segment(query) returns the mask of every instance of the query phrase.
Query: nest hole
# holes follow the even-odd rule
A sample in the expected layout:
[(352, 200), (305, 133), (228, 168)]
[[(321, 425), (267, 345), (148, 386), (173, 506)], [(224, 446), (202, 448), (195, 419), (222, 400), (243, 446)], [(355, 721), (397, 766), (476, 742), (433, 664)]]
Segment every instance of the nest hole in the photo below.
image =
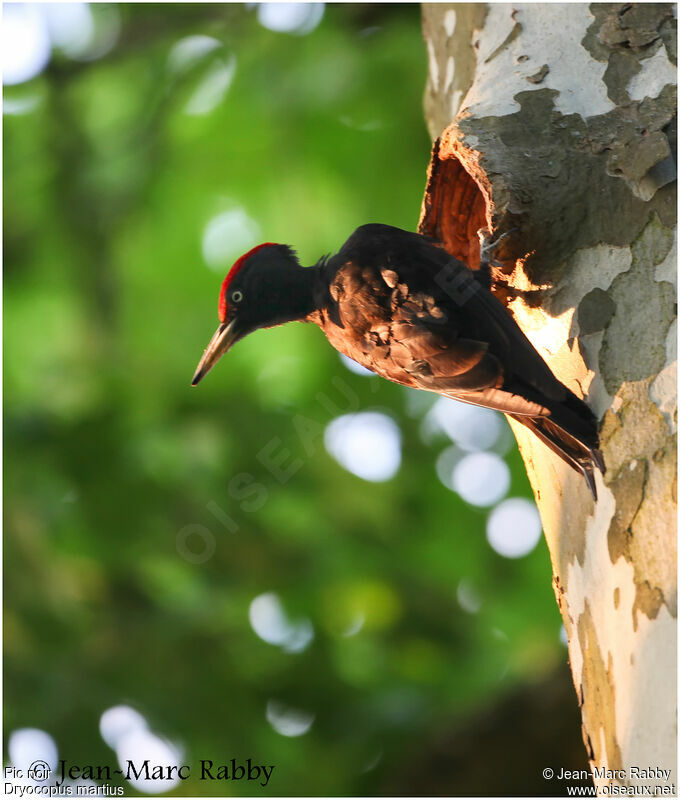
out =
[[(418, 231), (441, 243), (446, 250), (473, 270), (480, 269), (480, 245), (478, 231), (483, 228), (497, 233), (520, 226), (521, 220), (506, 212), (499, 214), (492, 198), (492, 185), (480, 163), (480, 153), (463, 148), (457, 138), (447, 130), (434, 144), (428, 172), (427, 182)], [(496, 275), (502, 285), (508, 281), (503, 279), (513, 271), (517, 254), (513, 252), (513, 241), (516, 237), (511, 236), (501, 241), (493, 256), (504, 265)]]

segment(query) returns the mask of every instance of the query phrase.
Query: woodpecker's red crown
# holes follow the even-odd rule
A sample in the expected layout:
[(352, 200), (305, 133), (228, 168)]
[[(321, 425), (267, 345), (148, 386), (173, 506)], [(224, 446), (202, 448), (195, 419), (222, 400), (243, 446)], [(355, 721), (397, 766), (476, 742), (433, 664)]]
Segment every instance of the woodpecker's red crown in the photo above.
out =
[(221, 323), (225, 322), (227, 311), (227, 293), (229, 286), (238, 272), (241, 270), (250, 257), (262, 249), (269, 246), (276, 246), (276, 243), (270, 242), (266, 242), (255, 247), (240, 257), (233, 265), (229, 271), (222, 284), (219, 300), (218, 313), (219, 319)]

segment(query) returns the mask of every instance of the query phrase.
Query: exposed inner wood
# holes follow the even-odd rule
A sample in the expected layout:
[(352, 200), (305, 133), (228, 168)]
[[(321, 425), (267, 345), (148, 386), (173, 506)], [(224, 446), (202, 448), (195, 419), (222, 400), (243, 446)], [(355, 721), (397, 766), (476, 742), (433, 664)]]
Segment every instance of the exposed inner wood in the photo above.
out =
[(480, 261), (478, 230), (489, 227), (491, 215), (485, 195), (468, 170), (474, 165), (462, 163), (461, 154), (452, 139), (445, 134), (434, 143), (419, 225), (419, 232), (441, 242), (447, 251), (474, 270), (479, 269)]
[(479, 269), (479, 240), (477, 233), (478, 229), (487, 227), (486, 201), (479, 187), (463, 166), (457, 156), (443, 138), (435, 141), (427, 177), (427, 182), (418, 231), (442, 243), (448, 252), (464, 263), (471, 269)]
[[(448, 252), (474, 270), (480, 268), (480, 243), (478, 232), (483, 229), (489, 230), (495, 238), (513, 228), (518, 231), (524, 226), (521, 216), (510, 212), (506, 207), (507, 203), (497, 204), (492, 189), (492, 185), (481, 163), (483, 154), (462, 145), (457, 125), (453, 123), (434, 143), (430, 162), (418, 229), (421, 234), (426, 235), (441, 243)], [(491, 291), (506, 307), (514, 297), (521, 296), (529, 306), (540, 305), (540, 296), (534, 297), (535, 293), (517, 288), (517, 276), (525, 270), (527, 258), (532, 255), (518, 245), (523, 237), (518, 233), (499, 240), (491, 255), (495, 263), (491, 270), (492, 282)], [(527, 282), (519, 279), (520, 285)]]

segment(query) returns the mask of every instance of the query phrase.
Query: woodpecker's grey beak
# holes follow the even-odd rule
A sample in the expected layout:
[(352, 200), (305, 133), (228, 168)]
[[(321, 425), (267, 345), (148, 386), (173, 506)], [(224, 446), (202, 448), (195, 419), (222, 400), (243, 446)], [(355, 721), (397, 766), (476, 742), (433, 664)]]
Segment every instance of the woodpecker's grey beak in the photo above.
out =
[(208, 373), (218, 361), (230, 348), (236, 340), (236, 332), (235, 330), (236, 318), (227, 323), (221, 324), (213, 336), (203, 354), (192, 380), (192, 386), (197, 385)]

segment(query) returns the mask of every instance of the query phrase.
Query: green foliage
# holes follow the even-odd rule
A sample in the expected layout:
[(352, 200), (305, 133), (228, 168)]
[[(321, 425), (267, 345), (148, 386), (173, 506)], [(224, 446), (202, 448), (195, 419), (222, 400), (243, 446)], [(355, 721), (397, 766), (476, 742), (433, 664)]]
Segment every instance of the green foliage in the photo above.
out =
[[(56, 57), (39, 79), (6, 90), (6, 97), (36, 96), (35, 110), (5, 119), (5, 730), (34, 725), (54, 735), (62, 756), (76, 763), (114, 763), (115, 757), (96, 732), (102, 711), (124, 702), (143, 712), (156, 732), (184, 745), (187, 762), (252, 758), (277, 767), (268, 786), (209, 784), (193, 777), (174, 791), (185, 794), (347, 794), (379, 792), (385, 778), (417, 752), (423, 736), (487, 704), (518, 682), (546, 673), (563, 657), (545, 544), (522, 559), (507, 561), (490, 549), (484, 534), (487, 512), (468, 505), (438, 481), (434, 463), (449, 439), (421, 437), (423, 411), (409, 414), (406, 393), (396, 385), (350, 373), (314, 326), (297, 325), (261, 332), (238, 345), (198, 389), (189, 388), (192, 371), (215, 325), (220, 280), (239, 251), (224, 253), (223, 263), (207, 269), (201, 248), (204, 227), (218, 213), (241, 208), (259, 227), (263, 239), (293, 244), (305, 264), (338, 247), (357, 225), (375, 220), (415, 229), (430, 150), (421, 110), (426, 61), (417, 6), (328, 6), (320, 27), (305, 37), (267, 31), (241, 6), (124, 6), (120, 42), (106, 57), (85, 64)], [(403, 436), (403, 462), (395, 479), (371, 484), (345, 471), (326, 453), (320, 431), (338, 413), (317, 399), (324, 392), (340, 410), (347, 406), (335, 378), (355, 394), (360, 409), (381, 409), (398, 422)], [(257, 637), (247, 619), (251, 600), (266, 591), (278, 593), (290, 619), (310, 618), (316, 637), (303, 652), (290, 653)], [(223, 101), (207, 115), (186, 115), (186, 105), (218, 59), (236, 68)], [(316, 714), (305, 736), (284, 738), (267, 723), (264, 710), (270, 699)], [(215, 36), (222, 44), (192, 66), (173, 71), (167, 59), (173, 44), (190, 33)], [(271, 442), (303, 466), (282, 484), (258, 455)], [(512, 449), (512, 496), (530, 496), (519, 455)], [(462, 580), (479, 595), (479, 613), (464, 612), (455, 595)], [(192, 558), (215, 545), (208, 560)], [(308, 438), (295, 425), (307, 419)], [(345, 634), (361, 618), (358, 633)]]

